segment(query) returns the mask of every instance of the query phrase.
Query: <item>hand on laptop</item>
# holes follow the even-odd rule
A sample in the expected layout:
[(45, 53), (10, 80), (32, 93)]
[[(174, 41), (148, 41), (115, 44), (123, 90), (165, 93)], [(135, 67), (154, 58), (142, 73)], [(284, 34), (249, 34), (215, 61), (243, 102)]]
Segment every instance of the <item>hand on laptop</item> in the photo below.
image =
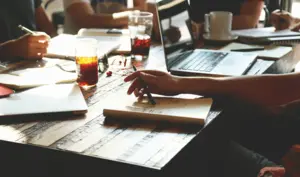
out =
[(124, 79), (125, 82), (133, 81), (129, 88), (128, 89), (127, 93), (130, 94), (134, 93), (136, 97), (142, 98), (145, 92), (144, 89), (139, 81), (138, 77), (141, 77), (145, 82), (148, 86), (148, 88), (149, 92), (157, 94), (166, 95), (176, 95), (181, 93), (182, 92), (180, 89), (179, 83), (180, 77), (174, 76), (171, 75), (165, 72), (153, 70), (142, 70), (144, 71), (139, 71), (135, 72)]

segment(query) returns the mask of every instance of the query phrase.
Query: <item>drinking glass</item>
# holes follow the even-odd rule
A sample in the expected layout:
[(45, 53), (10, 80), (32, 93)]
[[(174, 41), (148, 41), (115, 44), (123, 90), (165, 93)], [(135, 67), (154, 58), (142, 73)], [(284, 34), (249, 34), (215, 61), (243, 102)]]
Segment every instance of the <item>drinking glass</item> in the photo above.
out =
[(77, 39), (76, 43), (75, 52), (76, 62), (77, 82), (79, 86), (84, 87), (92, 87), (96, 85), (98, 81), (98, 58), (97, 53), (98, 47), (97, 45), (98, 43), (96, 39), (86, 38), (80, 38), (82, 39)]
[(129, 20), (128, 25), (131, 41), (131, 54), (132, 58), (139, 60), (142, 60), (148, 58), (150, 48), (151, 40), (151, 36), (153, 24), (153, 14), (149, 12), (145, 12), (135, 11), (129, 14)]

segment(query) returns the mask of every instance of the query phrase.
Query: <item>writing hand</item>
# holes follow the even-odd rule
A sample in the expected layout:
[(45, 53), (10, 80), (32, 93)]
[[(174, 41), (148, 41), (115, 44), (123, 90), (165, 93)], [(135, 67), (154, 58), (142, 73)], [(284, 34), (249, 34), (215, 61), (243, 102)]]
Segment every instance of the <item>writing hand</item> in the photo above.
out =
[(294, 23), (295, 20), (294, 19), (290, 13), (285, 11), (280, 12), (279, 10), (274, 10), (276, 11), (272, 12), (270, 19), (271, 24), (275, 27), (276, 30), (282, 30), (290, 28)]
[(147, 88), (150, 93), (153, 93), (163, 95), (176, 95), (180, 93), (179, 84), (180, 77), (172, 76), (169, 74), (165, 72), (153, 70), (142, 70), (144, 71), (139, 71), (135, 72), (128, 76), (123, 80), (126, 82), (133, 81), (129, 88), (128, 89), (127, 93), (130, 94), (134, 93), (136, 97), (142, 98), (145, 92), (143, 85), (138, 78), (141, 77), (144, 81), (148, 87), (149, 88)]
[(293, 31), (299, 32), (300, 30), (300, 22), (298, 23), (297, 23), (291, 26), (290, 29)]
[(14, 48), (16, 51), (16, 55), (27, 59), (39, 59), (43, 58), (44, 54), (46, 54), (47, 53), (48, 41), (50, 37), (44, 33), (39, 32), (33, 35), (28, 34), (23, 36), (18, 39), (15, 40), (13, 46), (14, 44)]

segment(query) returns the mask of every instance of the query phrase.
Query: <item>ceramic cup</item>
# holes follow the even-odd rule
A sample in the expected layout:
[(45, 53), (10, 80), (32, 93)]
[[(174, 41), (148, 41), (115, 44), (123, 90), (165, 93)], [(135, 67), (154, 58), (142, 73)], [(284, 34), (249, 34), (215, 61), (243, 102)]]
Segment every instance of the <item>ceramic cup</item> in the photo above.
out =
[(231, 35), (232, 20), (232, 16), (233, 16), (231, 12), (221, 11), (214, 11), (207, 14), (205, 14), (205, 32), (213, 39), (220, 39), (220, 40), (224, 39), (228, 39)]

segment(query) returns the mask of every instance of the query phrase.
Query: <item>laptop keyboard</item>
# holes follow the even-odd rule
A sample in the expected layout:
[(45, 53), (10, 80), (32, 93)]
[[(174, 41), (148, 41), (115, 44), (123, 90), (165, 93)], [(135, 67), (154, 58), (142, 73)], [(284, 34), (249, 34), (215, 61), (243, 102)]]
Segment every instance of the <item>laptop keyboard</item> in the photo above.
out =
[[(209, 72), (213, 70), (215, 66), (225, 58), (228, 54), (229, 53), (223, 52), (210, 52), (200, 51), (202, 52), (197, 52), (197, 54), (193, 55), (191, 59), (187, 60), (189, 61), (187, 62), (178, 69), (180, 69), (184, 70), (201, 71)], [(180, 57), (184, 57), (186, 56), (182, 56)]]

